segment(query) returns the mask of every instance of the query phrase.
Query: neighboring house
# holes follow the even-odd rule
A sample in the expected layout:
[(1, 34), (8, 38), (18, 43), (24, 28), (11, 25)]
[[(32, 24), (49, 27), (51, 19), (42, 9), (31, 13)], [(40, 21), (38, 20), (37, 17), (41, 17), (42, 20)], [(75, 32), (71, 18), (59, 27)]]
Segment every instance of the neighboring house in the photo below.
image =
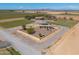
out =
[(43, 17), (35, 17), (35, 23), (38, 24), (43, 24), (41, 25), (45, 24), (48, 24), (48, 20), (47, 20)]

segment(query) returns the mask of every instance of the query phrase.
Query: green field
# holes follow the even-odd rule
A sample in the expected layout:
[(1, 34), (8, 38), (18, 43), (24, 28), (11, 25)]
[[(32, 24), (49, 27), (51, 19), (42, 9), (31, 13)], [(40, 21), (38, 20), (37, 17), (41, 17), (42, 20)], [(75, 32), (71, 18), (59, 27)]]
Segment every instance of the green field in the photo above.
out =
[[(6, 11), (1, 10), (3, 11), (0, 10), (0, 20), (14, 18), (25, 17), (26, 15), (26, 19), (35, 18), (33, 17), (42, 16), (48, 17), (50, 15), (46, 14), (31, 14), (19, 13), (11, 11), (8, 11), (4, 10)], [(30, 20), (15, 20), (17, 21), (13, 21), (0, 23), (0, 27), (1, 26), (5, 28), (9, 28), (18, 26), (22, 25), (21, 26), (28, 23), (32, 23), (31, 22)], [(75, 26), (73, 25), (77, 24), (77, 21), (72, 20), (68, 20), (60, 19), (59, 21), (59, 19), (55, 21), (52, 23), (59, 25), (70, 27)], [(68, 15), (72, 16), (69, 14), (68, 14)]]
[[(5, 19), (13, 18), (17, 18), (24, 17), (30, 15), (31, 17), (31, 15), (35, 16), (39, 14), (32, 14), (28, 13), (30, 14), (24, 13), (23, 12), (21, 13), (15, 12), (15, 10), (0, 10), (0, 20), (4, 20), (2, 19), (6, 20)], [(68, 16), (66, 15), (70, 16), (74, 15), (75, 16), (79, 16), (79, 14), (52, 14), (55, 15), (64, 15)], [(45, 14), (40, 14), (43, 15), (47, 15)], [(78, 10), (78, 12), (79, 12), (79, 11)]]
[(59, 19), (61, 20), (57, 20), (53, 22), (53, 24), (65, 26), (70, 28), (77, 24), (79, 22), (72, 20), (67, 20), (61, 19), (63, 20)]
[(24, 17), (28, 14), (22, 14), (10, 13), (0, 13), (0, 20), (3, 20), (13, 18), (19, 18)]
[(24, 25), (30, 23), (31, 23), (31, 21), (26, 19), (27, 20), (23, 19), (25, 20), (19, 20), (7, 22), (0, 23), (0, 26), (5, 28), (9, 28), (19, 26)]
[(17, 18), (24, 17), (26, 14), (14, 12), (6, 10), (0, 10), (0, 20), (3, 20), (13, 18)]
[[(13, 28), (11, 27), (21, 26), (32, 22), (29, 20), (15, 20), (17, 21), (13, 21), (0, 23), (0, 26), (6, 28)], [(51, 23), (58, 25), (67, 26), (65, 27), (70, 27), (70, 28), (74, 26), (74, 25), (78, 23), (77, 21), (71, 20), (65, 20), (61, 19), (63, 20), (57, 20)]]
[(21, 13), (10, 11), (6, 10), (8, 11), (4, 10), (1, 11), (0, 9), (0, 20), (3, 20), (13, 18), (19, 18), (27, 16), (28, 18), (28, 16), (32, 17), (39, 16), (46, 16), (46, 14), (40, 14), (34, 13), (36, 14), (32, 13)]

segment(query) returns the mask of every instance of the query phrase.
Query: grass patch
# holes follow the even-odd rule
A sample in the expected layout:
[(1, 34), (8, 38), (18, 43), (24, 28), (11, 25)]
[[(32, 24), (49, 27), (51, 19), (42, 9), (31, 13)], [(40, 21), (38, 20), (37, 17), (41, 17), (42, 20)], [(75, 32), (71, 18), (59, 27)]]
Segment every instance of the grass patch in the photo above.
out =
[(0, 13), (0, 20), (3, 20), (13, 18), (19, 18), (24, 17), (28, 14), (23, 14), (11, 13)]
[(24, 25), (30, 23), (31, 23), (31, 21), (26, 19), (27, 20), (23, 19), (25, 20), (18, 20), (14, 21), (4, 22), (0, 23), (0, 27), (1, 26), (5, 28), (9, 28), (19, 26)]
[(53, 23), (53, 24), (65, 26), (70, 28), (74, 26), (76, 23), (77, 25), (77, 21), (71, 20), (67, 20), (61, 19), (63, 20), (59, 19), (61, 20), (57, 20), (51, 23)]
[(7, 51), (9, 51), (11, 55), (22, 55), (20, 53), (13, 48), (11, 47), (12, 48), (7, 48)]

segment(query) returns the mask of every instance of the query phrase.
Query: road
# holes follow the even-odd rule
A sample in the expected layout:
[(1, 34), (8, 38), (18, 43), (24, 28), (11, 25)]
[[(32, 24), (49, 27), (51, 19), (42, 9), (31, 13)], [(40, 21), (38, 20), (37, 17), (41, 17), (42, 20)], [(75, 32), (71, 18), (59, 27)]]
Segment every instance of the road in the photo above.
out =
[(53, 35), (51, 35), (48, 39), (41, 43), (41, 47), (44, 48), (46, 48), (52, 45), (53, 44), (62, 37), (63, 34), (68, 31), (68, 28), (64, 27), (61, 27), (61, 30), (57, 33)]
[[(26, 55), (32, 54), (30, 55), (34, 54), (32, 55), (37, 54), (41, 54), (42, 50), (42, 49), (46, 49), (53, 44), (60, 38), (61, 38), (62, 35), (67, 31), (68, 31), (68, 28), (64, 27), (61, 27), (60, 31), (54, 35), (51, 36), (47, 39), (49, 40), (46, 40), (40, 43), (34, 41), (30, 38), (26, 36), (26, 37), (21, 36), (23, 35), (15, 36), (17, 35), (12, 35), (11, 32), (12, 31), (14, 31), (14, 29), (11, 29), (8, 31), (5, 30), (5, 31), (0, 30), (0, 35), (4, 35), (1, 37), (4, 37), (6, 41), (8, 41), (19, 51), (23, 54), (28, 54)], [(10, 31), (10, 30), (11, 30), (11, 31)]]
[[(64, 27), (61, 26), (61, 27), (60, 31), (55, 34), (56, 35), (51, 35), (48, 39), (40, 43), (36, 42), (33, 40), (32, 39), (32, 38), (25, 36), (27, 37), (20, 35), (17, 34), (14, 36), (20, 38), (18, 39), (30, 45), (31, 46), (32, 46), (36, 49), (41, 50), (39, 49), (44, 49), (48, 47), (53, 44), (54, 44), (54, 42), (58, 40), (60, 37), (61, 39), (61, 37), (65, 32), (69, 30), (68, 28)], [(13, 31), (16, 32), (14, 29), (10, 29), (9, 31)]]
[(40, 55), (41, 54), (40, 51), (38, 51), (31, 46), (26, 43), (25, 43), (20, 40), (19, 39), (19, 38), (13, 36), (9, 33), (2, 30), (0, 30), (0, 36), (4, 38), (6, 41), (10, 42), (13, 46), (14, 47), (22, 54), (25, 55), (33, 55), (31, 54), (35, 55), (39, 54)]
[(10, 19), (6, 19), (2, 20), (4, 19), (0, 20), (0, 22), (8, 22), (17, 20), (21, 20), (25, 18), (12, 18)]

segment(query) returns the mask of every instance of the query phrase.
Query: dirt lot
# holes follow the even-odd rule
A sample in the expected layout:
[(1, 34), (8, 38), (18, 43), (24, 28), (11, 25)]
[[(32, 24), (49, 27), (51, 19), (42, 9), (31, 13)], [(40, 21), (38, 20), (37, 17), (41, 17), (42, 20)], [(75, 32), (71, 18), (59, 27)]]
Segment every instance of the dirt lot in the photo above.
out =
[(46, 11), (48, 15), (49, 14), (56, 15), (57, 17), (61, 17), (61, 18), (65, 17), (70, 18), (71, 17), (75, 20), (79, 21), (79, 11), (67, 11), (68, 14), (66, 16), (65, 13), (67, 12), (63, 11)]
[(79, 43), (79, 22), (78, 24), (66, 33), (63, 35), (61, 39), (48, 50), (49, 52), (49, 54), (55, 54), (59, 55), (60, 53), (60, 55), (64, 54), (69, 55), (74, 54), (72, 55), (76, 54), (79, 55), (79, 45), (78, 47)]

